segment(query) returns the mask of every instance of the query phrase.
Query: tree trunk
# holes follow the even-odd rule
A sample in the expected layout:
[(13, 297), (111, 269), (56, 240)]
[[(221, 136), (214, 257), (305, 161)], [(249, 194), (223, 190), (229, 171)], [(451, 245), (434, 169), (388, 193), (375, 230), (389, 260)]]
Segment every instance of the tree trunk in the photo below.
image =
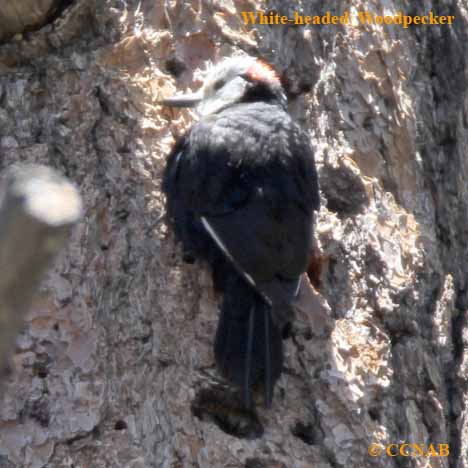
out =
[[(459, 468), (468, 466), (468, 419), (466, 415), (468, 360), (468, 188), (466, 67), (468, 6), (461, 0), (397, 2), (345, 1), (331, 15), (349, 12), (350, 24), (320, 25), (244, 25), (241, 12), (260, 10), (289, 15), (325, 15), (330, 2), (226, 0), (222, 1), (76, 0), (58, 2), (48, 23), (0, 45), (0, 170), (19, 160), (47, 164), (64, 173), (78, 185), (84, 200), (85, 216), (36, 297), (24, 331), (18, 336), (13, 368), (0, 409), (0, 467), (94, 467), (298, 467), (426, 466)], [(200, 67), (241, 50), (267, 58), (284, 74), (292, 113), (310, 133), (318, 164), (322, 203), (317, 223), (317, 251), (309, 273), (317, 294), (305, 299), (306, 307), (285, 343), (286, 361), (271, 410), (241, 411), (215, 368), (212, 348), (218, 316), (218, 301), (205, 266), (183, 264), (179, 248), (164, 225), (160, 177), (173, 136), (192, 124), (195, 114), (161, 108), (156, 99), (200, 84)], [(396, 25), (360, 24), (356, 12), (393, 15), (401, 10), (410, 15), (455, 15), (452, 25)], [(386, 456), (385, 446), (406, 443), (449, 445), (450, 457)], [(376, 457), (367, 451), (372, 442), (385, 450)]]

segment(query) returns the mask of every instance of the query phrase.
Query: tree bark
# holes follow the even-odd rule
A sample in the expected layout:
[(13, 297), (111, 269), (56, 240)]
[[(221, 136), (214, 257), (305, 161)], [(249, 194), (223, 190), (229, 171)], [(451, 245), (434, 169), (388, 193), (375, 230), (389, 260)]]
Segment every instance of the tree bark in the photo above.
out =
[[(467, 374), (468, 247), (467, 68), (467, 7), (462, 0), (375, 3), (364, 0), (332, 7), (326, 2), (228, 0), (222, 2), (75, 0), (49, 25), (0, 47), (0, 169), (20, 160), (52, 165), (74, 181), (84, 196), (85, 217), (33, 303), (26, 327), (17, 340), (13, 371), (0, 412), (0, 467), (15, 467), (321, 467), (468, 466)], [(165, 227), (160, 175), (174, 135), (189, 127), (196, 117), (191, 112), (165, 110), (155, 102), (179, 89), (198, 87), (203, 64), (242, 51), (266, 57), (283, 73), (292, 113), (310, 133), (318, 164), (322, 203), (316, 227), (317, 249), (309, 274), (316, 293), (310, 293), (287, 342), (285, 371), (277, 387), (272, 409), (248, 413), (236, 408), (236, 398), (215, 369), (212, 349), (219, 307), (206, 267), (183, 264), (180, 251)], [(241, 12), (258, 9), (290, 16), (354, 12), (455, 15), (454, 24), (401, 26), (357, 23), (316, 26), (244, 25)], [(450, 457), (371, 456), (367, 449), (373, 442), (382, 447), (402, 443), (449, 444)]]
[(0, 41), (12, 36), (16, 34), (20, 34), (29, 29), (36, 29), (43, 25), (53, 10), (54, 6), (58, 4), (58, 0), (4, 0), (0, 6)]

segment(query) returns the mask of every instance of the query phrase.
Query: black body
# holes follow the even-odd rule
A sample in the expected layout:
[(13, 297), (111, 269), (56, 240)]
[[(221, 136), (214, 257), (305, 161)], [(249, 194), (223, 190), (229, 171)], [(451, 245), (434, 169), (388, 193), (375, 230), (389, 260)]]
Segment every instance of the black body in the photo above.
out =
[(163, 189), (167, 197), (168, 220), (178, 240), (182, 243), (186, 259), (201, 259), (211, 264), (215, 286), (223, 295), (223, 299), (215, 346), (216, 362), (225, 376), (243, 389), (245, 406), (251, 406), (251, 388), (263, 386), (266, 406), (270, 406), (275, 383), (281, 374), (283, 364), (282, 329), (293, 317), (292, 303), (299, 288), (299, 278), (307, 269), (312, 239), (313, 211), (319, 208), (317, 175), (308, 136), (290, 117), (280, 101), (260, 94), (257, 98), (235, 104), (219, 112), (202, 118), (175, 146), (169, 158), (164, 174)]

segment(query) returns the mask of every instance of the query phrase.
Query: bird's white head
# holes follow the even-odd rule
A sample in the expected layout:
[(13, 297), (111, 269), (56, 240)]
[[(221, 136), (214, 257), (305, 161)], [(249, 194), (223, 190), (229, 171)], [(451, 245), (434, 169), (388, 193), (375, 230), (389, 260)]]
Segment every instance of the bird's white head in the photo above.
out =
[(228, 107), (241, 102), (275, 100), (284, 106), (286, 99), (279, 76), (272, 66), (263, 60), (248, 56), (240, 56), (226, 59), (209, 70), (201, 88), (196, 92), (172, 97), (161, 100), (161, 104), (174, 107), (197, 107), (197, 111), (204, 116), (217, 113)]

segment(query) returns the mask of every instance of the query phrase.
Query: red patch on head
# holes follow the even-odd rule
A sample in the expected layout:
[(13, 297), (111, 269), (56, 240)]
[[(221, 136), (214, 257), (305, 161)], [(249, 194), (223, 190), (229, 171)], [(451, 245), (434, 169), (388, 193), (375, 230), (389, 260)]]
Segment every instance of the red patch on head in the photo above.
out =
[(254, 64), (247, 70), (247, 77), (252, 81), (264, 82), (279, 85), (281, 84), (280, 78), (277, 72), (271, 65), (266, 62), (262, 60), (256, 60)]

